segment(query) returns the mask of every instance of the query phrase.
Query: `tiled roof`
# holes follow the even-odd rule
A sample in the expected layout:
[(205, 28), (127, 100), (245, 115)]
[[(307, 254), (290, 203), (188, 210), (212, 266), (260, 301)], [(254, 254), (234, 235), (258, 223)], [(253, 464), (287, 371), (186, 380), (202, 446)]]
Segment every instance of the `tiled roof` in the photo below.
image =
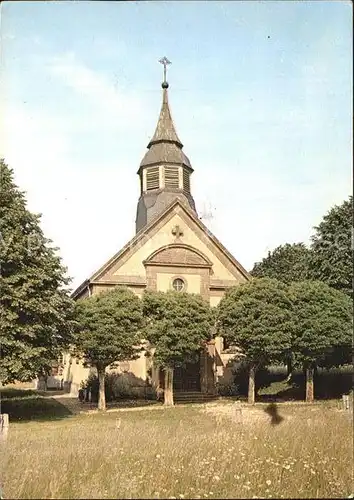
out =
[(180, 147), (176, 143), (172, 142), (161, 142), (157, 143), (153, 143), (146, 153), (140, 165), (142, 167), (161, 162), (170, 163), (183, 164), (190, 168), (192, 168), (189, 160)]
[(163, 100), (161, 109), (158, 121), (154, 135), (148, 145), (149, 149), (153, 144), (166, 141), (174, 143), (182, 149), (183, 145), (179, 139), (175, 130), (169, 107), (168, 101), (168, 97), (167, 88), (163, 88)]
[(163, 87), (163, 100), (161, 110), (155, 132), (147, 147), (149, 148), (140, 164), (139, 172), (144, 167), (155, 164), (164, 163), (169, 163), (173, 164), (184, 165), (192, 170), (192, 169), (189, 159), (182, 151), (183, 145), (177, 135), (173, 122), (169, 106), (167, 88)]

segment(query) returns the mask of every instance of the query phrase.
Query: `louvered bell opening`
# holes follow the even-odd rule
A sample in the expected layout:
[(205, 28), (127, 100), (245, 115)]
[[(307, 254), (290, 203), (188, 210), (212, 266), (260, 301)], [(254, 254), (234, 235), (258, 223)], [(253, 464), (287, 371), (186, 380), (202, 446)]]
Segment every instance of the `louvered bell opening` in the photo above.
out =
[(183, 169), (183, 188), (186, 192), (190, 193), (190, 174), (187, 170)]
[(147, 191), (157, 189), (159, 188), (159, 167), (152, 167), (147, 169), (146, 176), (146, 187)]
[(165, 173), (165, 187), (170, 188), (179, 188), (179, 176), (178, 167), (168, 167), (166, 166), (164, 171)]

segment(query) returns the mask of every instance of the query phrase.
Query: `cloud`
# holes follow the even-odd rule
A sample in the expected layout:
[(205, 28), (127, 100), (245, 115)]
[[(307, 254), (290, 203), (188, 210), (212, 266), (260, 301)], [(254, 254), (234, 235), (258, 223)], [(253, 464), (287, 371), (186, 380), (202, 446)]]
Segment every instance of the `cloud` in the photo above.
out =
[[(68, 119), (67, 112), (56, 105), (56, 113), (51, 113), (49, 108), (5, 100), (1, 125), (2, 147), (1, 155), (15, 172), (15, 180), (21, 189), (26, 191), (29, 209), (42, 214), (42, 226), (45, 233), (58, 246), (65, 265), (69, 267), (69, 275), (74, 277), (74, 288), (121, 247), (134, 235), (134, 215), (138, 194), (138, 183), (135, 173), (137, 168), (133, 158), (126, 156), (126, 150), (122, 147), (117, 154), (104, 155), (100, 151), (108, 134), (111, 140), (120, 129), (119, 142), (125, 145), (134, 143), (134, 133), (145, 115), (140, 97), (118, 88), (105, 76), (79, 62), (72, 53), (42, 61), (46, 71), (83, 98), (82, 109), (91, 106), (89, 128), (92, 135), (88, 133), (87, 114), (77, 112)], [(89, 145), (94, 154), (90, 157), (84, 154)], [(87, 140), (93, 135), (96, 141), (88, 145)], [(117, 146), (108, 141), (112, 150)]]
[(124, 92), (119, 88), (119, 81), (114, 82), (104, 75), (86, 66), (78, 61), (74, 53), (71, 52), (54, 58), (48, 63), (48, 71), (60, 80), (66, 86), (70, 88), (76, 93), (89, 100), (91, 104), (105, 113), (106, 118), (114, 116), (114, 120), (118, 118), (122, 126), (126, 125), (127, 120), (141, 119), (145, 114), (145, 109), (142, 101), (140, 97), (126, 89)]

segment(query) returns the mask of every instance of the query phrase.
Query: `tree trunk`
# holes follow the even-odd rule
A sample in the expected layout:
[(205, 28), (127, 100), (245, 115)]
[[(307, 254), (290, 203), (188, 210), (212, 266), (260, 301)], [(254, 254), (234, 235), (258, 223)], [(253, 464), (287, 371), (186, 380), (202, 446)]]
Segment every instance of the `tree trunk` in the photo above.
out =
[(314, 379), (313, 381), (314, 370), (312, 366), (306, 368), (306, 402), (311, 403), (313, 403), (314, 399)]
[(289, 382), (292, 376), (292, 369), (293, 371), (292, 365), (292, 361), (290, 357), (287, 361), (287, 375), (286, 382)]
[(164, 401), (164, 405), (167, 406), (172, 406), (174, 405), (173, 394), (173, 368), (165, 368), (165, 374)]
[(99, 391), (98, 406), (98, 410), (104, 411), (106, 410), (105, 389), (105, 368), (97, 368), (99, 385)]
[(253, 405), (254, 403), (255, 405), (255, 369), (254, 365), (251, 365), (249, 371), (249, 375), (248, 394), (248, 403)]
[(287, 361), (287, 375), (290, 379), (292, 372), (292, 361), (293, 360), (289, 359)]

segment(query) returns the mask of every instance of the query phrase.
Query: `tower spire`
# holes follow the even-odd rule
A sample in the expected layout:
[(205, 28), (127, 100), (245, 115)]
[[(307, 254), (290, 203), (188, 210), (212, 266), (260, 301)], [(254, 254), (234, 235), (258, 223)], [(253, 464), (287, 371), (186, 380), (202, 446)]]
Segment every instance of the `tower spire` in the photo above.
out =
[(167, 66), (172, 63), (164, 56), (159, 62), (163, 65), (162, 104), (155, 132), (147, 147), (148, 149), (142, 160), (138, 171), (141, 193), (137, 207), (136, 228), (138, 232), (160, 214), (173, 200), (178, 199), (196, 213), (195, 203), (191, 193), (190, 179), (193, 169), (188, 158), (183, 151), (183, 145), (177, 135), (171, 115), (168, 100)]
[(167, 65), (172, 63), (166, 58), (168, 57), (164, 57), (158, 61), (164, 66), (164, 79), (162, 83), (163, 94), (162, 105), (158, 121), (155, 132), (147, 147), (150, 149), (152, 145), (157, 144), (163, 142), (171, 142), (176, 144), (180, 148), (184, 147), (177, 135), (172, 119), (168, 101), (168, 90), (169, 85), (166, 78), (167, 69)]

